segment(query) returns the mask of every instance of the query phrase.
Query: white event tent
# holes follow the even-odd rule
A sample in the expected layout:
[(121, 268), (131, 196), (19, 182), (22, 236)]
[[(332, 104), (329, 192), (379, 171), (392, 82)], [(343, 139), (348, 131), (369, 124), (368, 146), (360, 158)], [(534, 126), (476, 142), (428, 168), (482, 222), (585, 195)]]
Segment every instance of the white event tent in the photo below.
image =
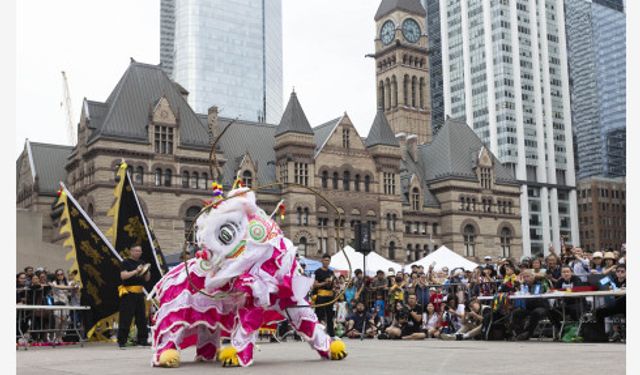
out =
[[(370, 276), (375, 275), (377, 270), (382, 270), (386, 273), (389, 268), (393, 268), (396, 272), (402, 270), (402, 265), (389, 260), (374, 252), (372, 252), (366, 256), (366, 274)], [(351, 246), (345, 246), (344, 251), (348, 257), (351, 263), (352, 272), (358, 269), (363, 269), (363, 256), (361, 253), (357, 253)], [(340, 251), (332, 256), (330, 266), (331, 267), (338, 271), (348, 271), (349, 267), (343, 251)]]
[(445, 246), (442, 246), (425, 257), (405, 266), (405, 271), (409, 270), (412, 264), (423, 266), (426, 272), (431, 264), (435, 262), (434, 270), (439, 271), (445, 266), (450, 270), (460, 266), (466, 270), (474, 270), (478, 265), (478, 264), (467, 259), (451, 250)]

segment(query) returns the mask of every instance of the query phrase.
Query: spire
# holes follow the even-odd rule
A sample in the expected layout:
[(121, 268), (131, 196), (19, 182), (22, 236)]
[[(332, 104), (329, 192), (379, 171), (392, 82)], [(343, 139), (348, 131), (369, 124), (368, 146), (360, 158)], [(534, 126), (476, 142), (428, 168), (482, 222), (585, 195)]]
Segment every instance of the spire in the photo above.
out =
[(313, 135), (315, 135), (299, 102), (295, 91), (292, 91), (289, 101), (278, 126), (275, 135), (277, 136), (289, 132)]
[(426, 17), (426, 12), (419, 0), (382, 0), (374, 18), (375, 21), (377, 21), (396, 10), (401, 10), (422, 17)]
[(371, 147), (377, 145), (383, 145), (399, 147), (399, 143), (396, 138), (382, 110), (379, 109), (374, 120), (368, 135), (365, 142), (366, 147)]

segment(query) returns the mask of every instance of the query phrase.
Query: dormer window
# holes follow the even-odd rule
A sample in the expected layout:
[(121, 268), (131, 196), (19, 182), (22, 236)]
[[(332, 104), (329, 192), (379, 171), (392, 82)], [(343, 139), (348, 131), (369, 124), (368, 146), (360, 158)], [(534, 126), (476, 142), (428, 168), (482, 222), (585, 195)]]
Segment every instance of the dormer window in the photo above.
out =
[(173, 154), (173, 147), (174, 139), (173, 128), (165, 126), (156, 125), (154, 128), (154, 147), (155, 153), (164, 154)]
[(413, 210), (419, 210), (420, 208), (420, 193), (418, 188), (416, 187), (412, 189), (412, 206)]
[(253, 177), (251, 171), (247, 170), (246, 169), (243, 173), (242, 178), (242, 182), (243, 186), (250, 188), (254, 187), (253, 186)]

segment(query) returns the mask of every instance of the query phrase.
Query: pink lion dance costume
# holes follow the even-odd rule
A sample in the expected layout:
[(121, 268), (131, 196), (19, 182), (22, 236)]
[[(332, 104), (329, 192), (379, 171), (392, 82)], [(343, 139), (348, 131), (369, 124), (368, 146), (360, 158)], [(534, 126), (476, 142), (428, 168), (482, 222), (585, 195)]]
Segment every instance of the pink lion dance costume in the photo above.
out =
[[(196, 345), (196, 360), (206, 361), (219, 360), (225, 366), (249, 366), (253, 361), (253, 353), (258, 330), (262, 325), (284, 320), (287, 316), (293, 327), (323, 358), (337, 360), (346, 357), (344, 342), (328, 337), (311, 308), (294, 306), (309, 305), (305, 298), (314, 280), (303, 275), (295, 257), (296, 248), (283, 234), (275, 221), (256, 205), (254, 193), (244, 187), (230, 191), (228, 197), (198, 218), (196, 237), (200, 249), (195, 258), (188, 261), (188, 273), (183, 262), (171, 270), (154, 286), (154, 293), (160, 304), (152, 329), (154, 366), (178, 367), (180, 363), (179, 350)], [(220, 337), (230, 337), (232, 346), (220, 348)]]

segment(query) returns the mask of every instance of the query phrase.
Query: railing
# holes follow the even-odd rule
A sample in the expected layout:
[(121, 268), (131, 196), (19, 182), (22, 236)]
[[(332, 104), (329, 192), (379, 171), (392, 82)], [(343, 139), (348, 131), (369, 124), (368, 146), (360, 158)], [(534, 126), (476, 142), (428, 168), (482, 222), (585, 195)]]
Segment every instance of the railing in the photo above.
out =
[(90, 307), (86, 306), (48, 305), (22, 305), (20, 304), (16, 306), (17, 319), (16, 322), (16, 328), (18, 348), (23, 348), (26, 350), (30, 343), (39, 342), (47, 342), (54, 346), (61, 345), (63, 336), (74, 332), (79, 342), (82, 347), (84, 342), (84, 329), (81, 321), (79, 312), (90, 310)]

